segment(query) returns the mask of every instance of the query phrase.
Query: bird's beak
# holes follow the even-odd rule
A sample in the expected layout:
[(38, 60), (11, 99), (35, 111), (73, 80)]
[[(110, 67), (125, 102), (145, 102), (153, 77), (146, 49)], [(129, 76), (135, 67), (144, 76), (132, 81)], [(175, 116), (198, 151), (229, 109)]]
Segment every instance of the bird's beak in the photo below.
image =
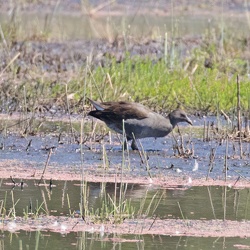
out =
[(193, 125), (192, 121), (187, 117), (186, 118), (187, 123), (190, 123), (188, 124)]

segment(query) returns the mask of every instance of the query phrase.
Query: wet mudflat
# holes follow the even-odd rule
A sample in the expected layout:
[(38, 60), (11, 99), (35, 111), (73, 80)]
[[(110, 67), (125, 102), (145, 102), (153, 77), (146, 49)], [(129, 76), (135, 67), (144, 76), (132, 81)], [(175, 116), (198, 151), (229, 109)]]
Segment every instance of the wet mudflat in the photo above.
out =
[[(93, 122), (85, 115), (89, 108), (85, 101), (87, 95), (96, 96), (94, 84), (88, 94), (82, 87), (83, 68), (90, 65), (93, 69), (109, 66), (114, 61), (119, 65), (128, 56), (152, 59), (152, 65), (166, 59), (166, 40), (171, 48), (169, 69), (173, 69), (175, 59), (181, 60), (179, 65), (192, 68), (191, 75), (204, 66), (208, 68), (203, 74), (207, 74), (216, 63), (212, 55), (217, 53), (216, 49), (199, 59), (202, 63), (195, 65), (190, 53), (218, 40), (213, 36), (214, 41), (204, 39), (206, 34), (224, 26), (228, 21), (234, 40), (242, 42), (241, 50), (236, 53), (239, 58), (249, 59), (247, 39), (239, 37), (247, 33), (248, 23), (243, 18), (248, 9), (238, 1), (229, 1), (224, 5), (219, 1), (194, 5), (195, 1), (185, 1), (173, 7), (172, 2), (158, 1), (143, 5), (129, 1), (119, 1), (98, 10), (94, 7), (101, 1), (91, 1), (88, 11), (79, 1), (40, 1), (36, 3), (23, 2), (19, 7), (7, 1), (1, 1), (1, 29), (12, 20), (16, 28), (12, 40), (1, 46), (0, 57), (2, 62), (0, 71), (2, 88), (0, 113), (0, 206), (1, 220), (0, 249), (63, 249), (110, 249), (249, 249), (250, 244), (249, 205), (249, 137), (235, 138), (232, 134), (234, 124), (229, 124), (221, 117), (192, 117), (195, 126), (180, 126), (180, 133), (176, 130), (166, 138), (157, 139), (151, 138), (141, 140), (140, 152), (122, 151), (121, 137), (109, 132), (103, 124)], [(32, 97), (31, 92), (41, 88), (56, 94), (61, 85), (72, 80), (78, 84), (67, 92), (51, 96), (46, 92), (38, 92)], [(106, 83), (111, 87), (103, 97), (107, 101), (117, 92), (116, 80), (111, 76), (111, 81), (107, 83), (102, 76), (98, 81), (104, 82), (100, 90), (106, 89)], [(155, 98), (155, 93), (152, 98), (143, 99), (144, 103), (164, 112)], [(27, 88), (27, 104), (24, 100), (26, 95), (24, 89), (17, 87), (23, 83), (38, 83), (37, 88)], [(198, 106), (207, 111), (212, 100), (201, 99)], [(192, 103), (177, 93), (176, 98), (187, 107)], [(131, 98), (126, 88), (121, 90), (122, 98)], [(1, 36), (2, 40), (9, 32), (8, 28)], [(194, 82), (199, 88), (199, 81), (193, 77)], [(84, 82), (93, 82), (92, 77)], [(237, 66), (229, 76), (237, 71)], [(197, 93), (198, 100), (202, 94)]]
[[(250, 174), (248, 169), (249, 163), (249, 143), (242, 140), (241, 144), (236, 140), (229, 140), (228, 145), (225, 136), (226, 126), (221, 119), (220, 124), (225, 127), (216, 135), (212, 134), (208, 141), (203, 136), (203, 128), (204, 118), (193, 118), (194, 126), (181, 125), (179, 135), (177, 131), (165, 138), (147, 138), (140, 141), (142, 147), (141, 152), (135, 151), (122, 151), (122, 138), (115, 134), (106, 132), (91, 138), (92, 126), (90, 122), (86, 122), (85, 130), (82, 134), (82, 144), (79, 143), (81, 139), (80, 124), (81, 117), (74, 120), (74, 134), (69, 132), (69, 120), (44, 122), (40, 132), (33, 136), (29, 135), (23, 136), (14, 132), (19, 128), (12, 127), (8, 135), (1, 134), (1, 165), (6, 167), (0, 169), (2, 178), (9, 178), (11, 174), (12, 178), (40, 179), (50, 153), (49, 162), (43, 177), (44, 179), (65, 180), (80, 180), (84, 177), (87, 181), (121, 182), (118, 176), (122, 175), (123, 181), (134, 183), (151, 184), (163, 187), (175, 185), (204, 185), (204, 179), (208, 185), (235, 185), (239, 187), (243, 182), (245, 186), (249, 185), (248, 179)], [(98, 123), (100, 132), (105, 127), (102, 123)], [(214, 117), (204, 119), (215, 121)]]
[[(203, 120), (193, 117), (194, 127), (180, 126), (181, 136), (175, 130), (173, 135), (155, 140), (151, 138), (140, 140), (146, 155), (131, 151), (123, 152), (120, 140), (115, 133), (104, 135), (99, 142), (91, 138), (80, 145), (76, 139), (79, 121), (74, 124), (76, 131), (74, 137), (61, 131), (57, 131), (57, 121), (43, 124), (46, 132), (24, 137), (14, 132), (9, 132), (8, 136), (1, 136), (1, 178), (0, 199), (5, 210), (5, 216), (2, 220), (4, 238), (2, 243), (7, 244), (6, 239), (23, 234), (22, 241), (31, 246), (38, 243), (30, 242), (28, 235), (35, 235), (40, 247), (44, 244), (56, 244), (57, 238), (67, 239), (68, 248), (83, 244), (104, 249), (122, 245), (123, 249), (140, 245), (147, 249), (147, 244), (161, 248), (166, 244), (181, 248), (187, 247), (207, 249), (224, 246), (239, 248), (250, 243), (244, 238), (250, 235), (248, 220), (250, 216), (249, 204), (249, 151), (247, 142), (242, 143), (243, 158), (239, 156), (240, 149), (237, 141), (231, 140), (227, 148), (226, 140), (216, 138), (206, 142), (202, 136), (202, 126)], [(119, 199), (120, 190), (124, 190), (124, 201), (129, 202), (129, 214), (122, 214), (120, 222), (116, 224), (112, 212), (103, 217), (99, 213), (108, 196)], [(82, 217), (83, 195), (84, 184), (87, 191), (88, 216)], [(187, 152), (193, 152), (184, 156), (179, 155), (176, 146), (182, 140)], [(214, 160), (211, 164), (210, 155), (212, 148), (216, 149)], [(67, 129), (68, 121), (60, 122), (60, 128)], [(225, 157), (227, 151), (227, 170), (225, 172)], [(51, 154), (46, 169), (44, 169), (51, 150)], [(158, 234), (159, 240), (151, 235)], [(216, 237), (226, 237), (223, 241)], [(22, 244), (21, 240), (17, 242), (12, 244)], [(206, 236), (212, 238), (199, 238)]]

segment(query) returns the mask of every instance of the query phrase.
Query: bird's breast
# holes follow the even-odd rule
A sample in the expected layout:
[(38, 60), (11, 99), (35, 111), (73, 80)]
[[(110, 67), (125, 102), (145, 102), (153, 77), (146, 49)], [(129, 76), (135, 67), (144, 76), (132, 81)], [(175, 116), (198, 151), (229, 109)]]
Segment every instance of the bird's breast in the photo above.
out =
[(134, 134), (136, 138), (155, 137), (163, 137), (170, 133), (172, 130), (172, 126), (166, 123), (166, 119), (158, 119), (156, 120), (149, 117), (141, 120), (133, 119), (129, 119), (125, 121), (125, 129), (127, 134), (129, 135)]

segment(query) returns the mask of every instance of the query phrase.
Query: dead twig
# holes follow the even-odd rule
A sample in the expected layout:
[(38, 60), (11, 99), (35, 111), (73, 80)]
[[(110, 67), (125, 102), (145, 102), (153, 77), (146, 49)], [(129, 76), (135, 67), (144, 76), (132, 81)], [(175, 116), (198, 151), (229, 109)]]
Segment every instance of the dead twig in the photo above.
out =
[(43, 178), (47, 167), (52, 153), (53, 151), (52, 147), (51, 149), (50, 147), (50, 151), (49, 151), (47, 159), (45, 165), (42, 175), (38, 183), (39, 186)]

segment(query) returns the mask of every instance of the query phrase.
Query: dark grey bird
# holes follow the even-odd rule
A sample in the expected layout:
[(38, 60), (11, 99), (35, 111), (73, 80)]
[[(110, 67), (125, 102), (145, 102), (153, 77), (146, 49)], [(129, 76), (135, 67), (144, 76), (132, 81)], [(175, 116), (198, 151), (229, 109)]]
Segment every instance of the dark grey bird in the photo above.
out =
[[(167, 117), (163, 117), (163, 116), (138, 103), (128, 102), (123, 101), (117, 102), (102, 102), (102, 103), (89, 99), (89, 100), (95, 108), (96, 110), (91, 111), (87, 114), (92, 116), (106, 123), (107, 126), (118, 133), (123, 134), (123, 120), (124, 122), (124, 127), (127, 140), (132, 140), (131, 148), (134, 150), (138, 150), (135, 139), (150, 137), (158, 138), (156, 137), (164, 137), (170, 133), (179, 122), (186, 122), (192, 125), (192, 122), (184, 111), (180, 109), (177, 109), (171, 112)], [(126, 140), (124, 143), (124, 147), (127, 148)]]

